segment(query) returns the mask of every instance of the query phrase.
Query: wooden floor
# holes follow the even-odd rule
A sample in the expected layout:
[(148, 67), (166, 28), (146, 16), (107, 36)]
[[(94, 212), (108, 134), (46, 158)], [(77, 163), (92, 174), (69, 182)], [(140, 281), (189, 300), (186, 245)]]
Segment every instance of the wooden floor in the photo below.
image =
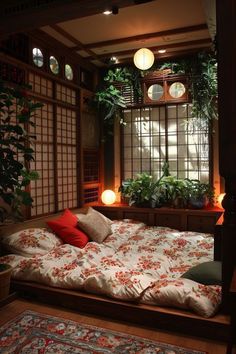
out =
[(226, 354), (226, 345), (225, 343), (208, 340), (199, 338), (189, 337), (179, 334), (175, 334), (139, 326), (135, 326), (127, 323), (104, 319), (88, 315), (76, 313), (75, 311), (63, 309), (21, 299), (17, 299), (10, 303), (0, 308), (0, 325), (8, 321), (13, 318), (18, 314), (25, 310), (30, 310), (73, 320), (82, 323), (89, 324), (122, 332), (131, 334), (150, 339), (167, 343), (181, 346), (197, 350), (205, 351), (210, 354)]

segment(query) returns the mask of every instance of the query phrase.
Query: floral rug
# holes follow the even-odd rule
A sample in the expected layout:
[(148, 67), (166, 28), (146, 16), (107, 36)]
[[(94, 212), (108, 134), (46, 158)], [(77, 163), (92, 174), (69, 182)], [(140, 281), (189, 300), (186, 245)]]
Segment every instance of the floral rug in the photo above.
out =
[(204, 352), (189, 349), (159, 342), (148, 340), (143, 338), (88, 325), (80, 323), (27, 310), (12, 320), (0, 327), (0, 354), (20, 353), (29, 354), (51, 354), (55, 353), (60, 354), (66, 353), (75, 354), (79, 353), (88, 354), (104, 354), (108, 353), (127, 354), (177, 354), (203, 354)]

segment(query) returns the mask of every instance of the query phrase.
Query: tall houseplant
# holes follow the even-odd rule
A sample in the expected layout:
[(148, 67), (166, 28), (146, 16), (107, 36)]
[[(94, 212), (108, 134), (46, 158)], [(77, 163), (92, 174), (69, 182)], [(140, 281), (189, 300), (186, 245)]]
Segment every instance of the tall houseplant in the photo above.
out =
[(34, 151), (32, 143), (36, 137), (27, 133), (27, 126), (34, 125), (32, 118), (37, 108), (42, 107), (41, 103), (34, 102), (29, 98), (27, 88), (25, 87), (12, 87), (0, 82), (0, 221), (3, 222), (9, 218), (17, 219), (22, 218), (22, 206), (32, 205), (33, 201), (27, 188), (31, 181), (38, 178), (37, 172), (30, 170), (30, 162), (33, 158)]

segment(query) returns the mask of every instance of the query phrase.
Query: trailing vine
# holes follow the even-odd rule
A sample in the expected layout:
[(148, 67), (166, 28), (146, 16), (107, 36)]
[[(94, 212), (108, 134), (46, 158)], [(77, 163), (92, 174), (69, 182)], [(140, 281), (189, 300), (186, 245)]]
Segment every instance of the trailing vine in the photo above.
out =
[(122, 85), (126, 85), (130, 86), (133, 91), (135, 96), (138, 97), (142, 95), (141, 87), (139, 77), (139, 71), (133, 68), (126, 68), (128, 67), (120, 68), (118, 67), (113, 70), (109, 69), (103, 79), (103, 84), (101, 88), (95, 93), (95, 101), (98, 105), (102, 114), (104, 120), (113, 119), (118, 116), (121, 124), (124, 124), (123, 117), (123, 109), (127, 107), (125, 99), (122, 93)]
[(206, 128), (213, 119), (218, 119), (217, 98), (217, 63), (215, 57), (208, 53), (203, 52), (197, 54), (197, 55), (187, 59), (183, 59), (177, 62), (164, 63), (159, 69), (162, 70), (169, 68), (173, 74), (184, 74), (188, 76), (189, 80), (189, 89), (192, 100), (192, 129), (197, 128)]
[(122, 111), (126, 106), (126, 102), (121, 89), (121, 85), (130, 85), (138, 103), (138, 98), (142, 96), (140, 78), (154, 71), (159, 70), (171, 69), (171, 74), (185, 74), (189, 79), (189, 89), (192, 100), (192, 118), (191, 129), (193, 130), (197, 128), (206, 129), (211, 121), (218, 118), (217, 105), (217, 63), (215, 57), (209, 53), (201, 52), (194, 56), (176, 61), (166, 62), (147, 71), (140, 71), (135, 68), (129, 67), (117, 68), (108, 70), (103, 79), (103, 85), (95, 94), (95, 101), (101, 109), (102, 115), (104, 120), (119, 118), (121, 124), (124, 124)]

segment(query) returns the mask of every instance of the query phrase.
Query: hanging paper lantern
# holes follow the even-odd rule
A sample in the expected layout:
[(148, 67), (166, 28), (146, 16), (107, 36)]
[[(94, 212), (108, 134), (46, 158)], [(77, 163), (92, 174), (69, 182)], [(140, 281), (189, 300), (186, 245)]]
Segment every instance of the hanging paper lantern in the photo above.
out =
[(146, 70), (150, 68), (153, 65), (154, 61), (154, 55), (152, 51), (146, 48), (140, 48), (134, 55), (134, 63), (136, 67), (142, 70)]

